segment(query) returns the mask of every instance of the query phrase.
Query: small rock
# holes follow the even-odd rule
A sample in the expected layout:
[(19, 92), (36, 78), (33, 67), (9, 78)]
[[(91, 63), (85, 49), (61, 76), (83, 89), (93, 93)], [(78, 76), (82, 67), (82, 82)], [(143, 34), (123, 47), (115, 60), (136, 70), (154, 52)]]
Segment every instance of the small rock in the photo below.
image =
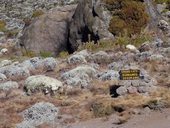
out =
[(86, 49), (79, 52), (75, 54), (77, 55), (81, 55), (85, 57), (87, 59), (91, 58), (90, 57), (90, 54), (89, 53)]
[(76, 86), (86, 87), (88, 85), (92, 78), (94, 78), (97, 72), (95, 69), (89, 66), (85, 65), (86, 66), (80, 66), (65, 73), (61, 76), (64, 81), (65, 79), (65, 81), (67, 85)]
[(78, 53), (78, 55), (76, 54), (74, 55), (72, 55), (72, 56), (68, 58), (68, 63), (70, 64), (83, 63), (87, 63), (87, 62), (84, 56), (83, 55), (79, 55)]
[(116, 91), (118, 95), (119, 94), (121, 96), (127, 94), (128, 91), (126, 87), (124, 86), (119, 87)]
[(148, 41), (144, 43), (140, 46), (139, 51), (141, 52), (145, 52), (151, 50), (150, 42)]
[(47, 71), (54, 71), (56, 67), (57, 63), (58, 62), (54, 59), (56, 58), (50, 57), (46, 58), (45, 58), (42, 63), (43, 63), (44, 66), (44, 70)]
[(134, 45), (128, 44), (127, 46), (126, 44), (126, 49), (129, 49), (130, 51), (138, 53), (139, 51), (138, 50)]
[(7, 79), (7, 78), (4, 74), (0, 73), (0, 81), (3, 81)]
[(128, 92), (128, 93), (132, 94), (136, 94), (137, 92), (137, 88), (132, 86), (131, 86), (127, 88)]
[(26, 79), (24, 85), (24, 87), (28, 93), (35, 92), (38, 90), (39, 91), (44, 91), (45, 94), (49, 93), (53, 93), (60, 89), (63, 85), (62, 82), (61, 82), (56, 79), (42, 75), (34, 75), (36, 76), (31, 76)]
[(161, 61), (159, 62), (163, 61), (164, 57), (163, 55), (158, 54), (154, 54), (150, 56), (149, 59), (151, 61)]
[(0, 90), (2, 90), (7, 91), (11, 89), (18, 88), (19, 86), (17, 82), (11, 81), (7, 81), (9, 82), (1, 83), (0, 84)]
[(166, 17), (170, 18), (170, 11), (167, 11), (165, 14)]
[(156, 86), (139, 86), (138, 88), (138, 92), (141, 93), (147, 93), (154, 92), (156, 90)]
[(24, 120), (19, 124), (17, 124), (17, 128), (31, 128), (35, 127), (44, 123), (53, 123), (55, 119), (55, 118), (58, 114), (58, 110), (59, 111), (57, 107), (56, 108), (53, 104), (46, 102), (40, 102), (35, 104), (31, 107), (23, 111), (21, 114), (23, 116)]
[(102, 73), (101, 73), (96, 76), (100, 77), (98, 78), (104, 81), (111, 80), (119, 80), (120, 75), (119, 75), (118, 71), (110, 70), (109, 71)]
[(43, 59), (39, 57), (35, 57), (33, 58), (32, 58), (21, 63), (20, 65), (26, 69), (27, 69), (31, 72), (40, 71), (38, 72), (47, 71), (51, 71), (55, 70), (57, 63), (58, 62), (54, 59), (56, 58), (50, 57)]
[(136, 56), (136, 60), (139, 61), (145, 61), (149, 59), (149, 58), (152, 54), (152, 52), (151, 51), (147, 51), (145, 52), (137, 53)]
[(158, 27), (164, 31), (168, 31), (169, 30), (169, 26), (168, 22), (164, 20), (160, 20), (158, 24)]
[(123, 65), (123, 63), (121, 62), (114, 62), (110, 64), (109, 63), (108, 68), (111, 70), (120, 71), (122, 69)]
[(105, 63), (109, 63), (111, 61), (111, 57), (105, 52), (104, 51), (100, 51), (92, 55), (92, 60), (96, 63), (100, 63), (98, 64)]
[(0, 52), (4, 55), (8, 53), (8, 49), (7, 48), (3, 48), (3, 50), (2, 48)]
[(0, 67), (4, 67), (5, 66), (13, 64), (12, 63), (12, 61), (10, 60), (4, 60), (0, 62)]
[(43, 70), (42, 59), (38, 57), (35, 57), (28, 60), (25, 60), (25, 61), (21, 63), (21, 66), (28, 70), (32, 72), (33, 71), (38, 70), (42, 71)]

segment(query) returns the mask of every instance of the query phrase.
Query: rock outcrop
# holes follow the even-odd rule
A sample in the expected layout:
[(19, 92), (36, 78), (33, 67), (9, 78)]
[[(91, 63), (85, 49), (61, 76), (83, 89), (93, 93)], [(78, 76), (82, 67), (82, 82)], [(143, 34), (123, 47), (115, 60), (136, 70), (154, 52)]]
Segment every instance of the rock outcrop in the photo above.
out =
[(31, 94), (31, 92), (42, 91), (46, 94), (51, 93), (51, 94), (58, 90), (63, 86), (62, 82), (61, 82), (56, 79), (42, 75), (34, 75), (36, 76), (31, 76), (26, 79), (25, 82), (24, 87), (28, 94)]
[(23, 35), (22, 37), (21, 35), (20, 45), (24, 47), (24, 50), (25, 48), (27, 52), (32, 51), (37, 54), (38, 54), (41, 52), (49, 52), (53, 54), (54, 55), (56, 55), (63, 50), (65, 50), (67, 49), (68, 29), (68, 23), (70, 20), (75, 10), (76, 6), (75, 5), (71, 5), (69, 6), (59, 7), (48, 12), (47, 14), (43, 15), (37, 19), (28, 27), (24, 30)]
[(58, 111), (59, 111), (57, 107), (54, 105), (50, 103), (46, 102), (41, 102), (34, 104), (34, 105), (27, 109), (22, 112), (21, 115), (22, 115), (24, 119), (23, 122), (22, 122), (15, 127), (20, 128), (32, 128), (44, 123), (44, 122), (47, 123), (54, 121), (56, 116), (58, 115)]
[(110, 21), (109, 17), (107, 12), (104, 12), (103, 8), (101, 5), (101, 4), (100, 0), (95, 1), (93, 0), (81, 0), (78, 5), (74, 14), (72, 20), (70, 24), (69, 31), (69, 38), (70, 50), (74, 51), (77, 50), (77, 49), (81, 42), (93, 41), (96, 42), (100, 39), (109, 38), (109, 39), (113, 39), (113, 35), (108, 31), (108, 21)]
[(113, 39), (113, 35), (108, 31), (108, 25), (110, 20), (108, 12), (104, 11), (103, 12), (103, 7), (101, 5), (100, 0), (94, 2), (93, 0), (81, 0), (77, 6), (76, 8), (76, 5), (69, 5), (61, 7), (58, 7), (45, 14), (37, 19), (29, 26), (23, 31), (23, 35), (21, 36), (20, 45), (24, 47), (25, 48), (27, 52), (32, 51), (36, 53), (45, 52), (49, 52), (55, 55), (64, 50), (69, 50), (67, 51), (71, 53), (77, 50), (78, 46), (83, 42), (92, 41), (96, 42), (100, 39)]

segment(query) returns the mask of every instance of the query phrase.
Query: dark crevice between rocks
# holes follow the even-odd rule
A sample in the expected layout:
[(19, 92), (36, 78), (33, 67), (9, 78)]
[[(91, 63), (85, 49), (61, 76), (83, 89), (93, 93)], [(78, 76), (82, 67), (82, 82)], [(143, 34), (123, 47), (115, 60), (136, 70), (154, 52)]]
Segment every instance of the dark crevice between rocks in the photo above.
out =
[(116, 85), (112, 85), (111, 87), (110, 85), (109, 91), (110, 89), (110, 94), (112, 98), (116, 98), (120, 95), (115, 91), (121, 86)]
[[(84, 26), (86, 27), (83, 27), (81, 31), (82, 31), (82, 37), (81, 41), (84, 42), (94, 41), (94, 43), (97, 43), (100, 38), (98, 34), (98, 33), (97, 31), (95, 35), (95, 33), (90, 31), (88, 27), (89, 26)], [(89, 39), (88, 35), (89, 36), (90, 34), (90, 41)]]
[[(78, 34), (81, 35), (81, 40), (80, 38), (81, 42), (85, 43), (90, 41), (94, 41), (95, 45), (100, 39), (100, 38), (98, 34), (98, 30), (96, 33), (90, 31), (88, 27), (89, 26), (84, 25), (86, 26), (82, 27), (80, 31), (78, 31)], [(69, 54), (73, 54), (71, 53), (75, 52), (76, 48), (75, 50), (71, 44), (69, 38), (70, 40), (70, 30), (68, 34), (67, 45), (67, 49)], [(74, 40), (76, 41), (78, 39), (75, 38)], [(90, 38), (89, 40), (89, 36), (90, 34)]]
[(97, 17), (95, 16), (99, 17), (99, 16), (95, 11), (94, 7), (93, 5), (92, 11), (93, 17)]

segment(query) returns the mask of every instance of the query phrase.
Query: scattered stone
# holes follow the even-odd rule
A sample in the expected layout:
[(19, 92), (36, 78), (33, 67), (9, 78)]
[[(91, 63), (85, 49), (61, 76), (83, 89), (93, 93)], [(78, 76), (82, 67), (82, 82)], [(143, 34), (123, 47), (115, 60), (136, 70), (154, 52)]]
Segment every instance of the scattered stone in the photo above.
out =
[(165, 14), (166, 17), (170, 18), (170, 11), (167, 11)]
[(30, 71), (31, 72), (36, 71), (34, 70), (38, 70), (42, 71), (43, 69), (42, 59), (38, 57), (35, 57), (28, 60), (25, 60), (25, 61), (21, 63), (21, 66), (26, 69)]
[(126, 44), (126, 49), (129, 49), (130, 51), (138, 53), (139, 51), (138, 50), (134, 45), (128, 44), (127, 46)]
[(75, 54), (76, 55), (72, 55), (72, 56), (68, 58), (68, 63), (70, 64), (83, 63), (87, 63), (87, 62), (84, 56), (83, 55)]
[(120, 86), (116, 91), (119, 96), (121, 96), (127, 94), (128, 91), (126, 87), (124, 86)]
[(154, 92), (156, 90), (156, 86), (140, 86), (137, 88), (139, 93), (147, 93)]
[(31, 76), (26, 79), (25, 82), (24, 87), (28, 94), (30, 94), (37, 91), (42, 91), (46, 94), (50, 93), (53, 94), (63, 86), (62, 82), (59, 81), (59, 80), (49, 77), (42, 75), (34, 75), (36, 76)]
[(29, 76), (30, 76), (29, 70), (26, 69), (17, 65), (10, 65), (8, 66), (7, 66), (0, 68), (0, 73), (4, 74), (5, 76), (6, 74), (6, 77), (14, 80), (23, 79)]
[(56, 59), (52, 57), (47, 57), (49, 58), (45, 58), (42, 63), (43, 63), (44, 69), (46, 71), (54, 71), (57, 65), (57, 63)]
[(7, 78), (4, 74), (0, 73), (0, 81), (3, 81), (7, 79)]
[(147, 51), (145, 52), (137, 53), (135, 59), (138, 61), (145, 61), (149, 60), (149, 58), (152, 54), (152, 52), (151, 51)]
[(170, 29), (170, 27), (167, 21), (163, 20), (160, 20), (158, 24), (158, 27), (165, 32), (168, 32)]
[(17, 124), (17, 128), (31, 128), (35, 127), (44, 123), (53, 123), (55, 119), (55, 118), (58, 114), (58, 110), (59, 111), (57, 107), (56, 108), (53, 104), (46, 102), (40, 102), (35, 104), (31, 107), (23, 111), (21, 114), (23, 116), (24, 120), (24, 121), (19, 124)]
[(140, 46), (139, 51), (141, 52), (145, 52), (151, 50), (150, 42), (148, 41), (144, 43)]
[(2, 90), (7, 91), (11, 89), (18, 88), (19, 86), (17, 82), (12, 81), (8, 81), (4, 83), (0, 83), (0, 90)]
[(138, 91), (136, 87), (131, 86), (127, 88), (129, 94), (136, 94)]
[(13, 64), (12, 63), (12, 61), (10, 60), (4, 60), (0, 62), (0, 67), (4, 67), (5, 66)]
[(21, 66), (25, 68), (26, 70), (27, 68), (30, 72), (41, 71), (39, 72), (46, 71), (54, 71), (56, 67), (57, 63), (58, 62), (54, 59), (56, 58), (50, 57), (44, 59), (37, 57), (33, 57), (35, 58), (32, 58), (23, 62), (22, 64), (21, 62)]
[(8, 49), (6, 48), (2, 48), (4, 49), (1, 49), (0, 53), (2, 53), (4, 55), (8, 53)]
[(92, 55), (92, 60), (96, 63), (102, 64), (103, 63), (109, 63), (111, 61), (111, 57), (105, 52), (104, 51), (100, 51)]
[(118, 71), (110, 70), (108, 71), (107, 71), (103, 73), (98, 74), (97, 77), (101, 80), (105, 81), (110, 80), (119, 80), (119, 78), (120, 76)]
[(149, 59), (151, 61), (163, 61), (164, 57), (163, 55), (159, 54), (154, 54), (150, 56)]
[(123, 67), (123, 62), (114, 62), (110, 64), (109, 63), (108, 68), (111, 70), (120, 71)]
[(97, 72), (95, 69), (89, 66), (80, 66), (67, 72), (63, 74), (61, 75), (63, 76), (61, 76), (64, 81), (65, 79), (66, 84), (72, 86), (79, 86), (84, 87), (88, 86), (90, 81), (91, 81), (92, 78), (94, 78)]

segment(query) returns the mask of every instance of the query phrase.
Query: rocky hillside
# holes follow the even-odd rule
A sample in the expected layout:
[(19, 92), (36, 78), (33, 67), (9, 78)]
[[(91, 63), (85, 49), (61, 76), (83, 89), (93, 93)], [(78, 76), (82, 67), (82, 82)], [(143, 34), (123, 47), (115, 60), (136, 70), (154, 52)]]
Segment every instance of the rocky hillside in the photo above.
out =
[(5, 40), (2, 39), (2, 35), (3, 37), (5, 33), (6, 34), (11, 37), (16, 37), (16, 36), (24, 27), (26, 25), (30, 22), (31, 22), (31, 19), (34, 18), (38, 17), (38, 16), (43, 14), (47, 11), (55, 7), (70, 4), (72, 4), (76, 1), (64, 0), (1, 0), (0, 3), (0, 30), (1, 32), (0, 36), (1, 38), (0, 43), (3, 43)]
[[(152, 123), (156, 114), (159, 110), (162, 112), (159, 122), (164, 121), (163, 127), (169, 128), (169, 117), (166, 113), (170, 106), (170, 78), (169, 74), (170, 70), (170, 11), (168, 0), (157, 0), (153, 1), (149, 0), (83, 0), (76, 1), (70, 0), (40, 0), (36, 1), (30, 0), (0, 0), (0, 100), (0, 128), (57, 128), (81, 128), (83, 124), (85, 128), (92, 124), (93, 128), (105, 128), (105, 126), (112, 127), (129, 128), (127, 121), (132, 122), (132, 127), (138, 127), (138, 122), (132, 117), (142, 117), (151, 126), (155, 127)], [(135, 73), (130, 79), (129, 74), (122, 74), (128, 71)], [(149, 113), (156, 113), (155, 115), (144, 116)], [(90, 123), (82, 123), (84, 120)], [(95, 124), (96, 121), (100, 123)]]

